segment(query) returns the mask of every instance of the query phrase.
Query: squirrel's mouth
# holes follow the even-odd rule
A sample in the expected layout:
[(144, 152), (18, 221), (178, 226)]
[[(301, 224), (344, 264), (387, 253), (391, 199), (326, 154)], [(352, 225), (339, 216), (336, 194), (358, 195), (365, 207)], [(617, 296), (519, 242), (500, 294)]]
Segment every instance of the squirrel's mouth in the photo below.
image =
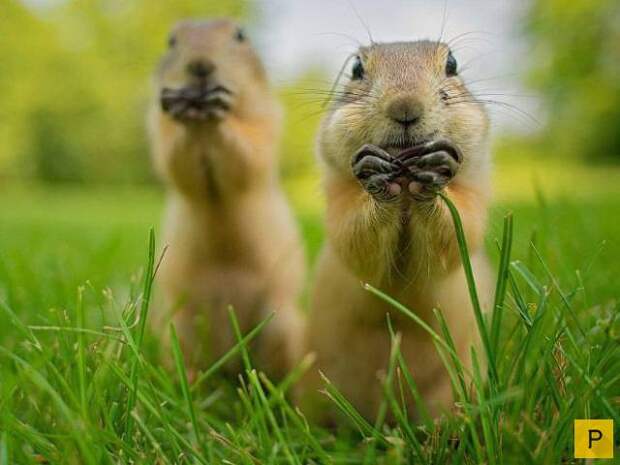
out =
[(193, 85), (175, 89), (173, 88), (163, 88), (160, 92), (160, 104), (162, 111), (179, 120), (204, 120), (212, 118), (221, 118), (231, 109), (233, 92), (225, 86), (218, 85)]

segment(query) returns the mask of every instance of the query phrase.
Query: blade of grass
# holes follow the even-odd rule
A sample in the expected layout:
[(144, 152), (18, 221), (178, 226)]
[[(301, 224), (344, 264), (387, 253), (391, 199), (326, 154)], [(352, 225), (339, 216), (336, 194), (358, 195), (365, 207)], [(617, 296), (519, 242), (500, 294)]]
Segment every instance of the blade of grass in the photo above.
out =
[[(250, 465), (260, 464), (261, 462), (255, 457), (243, 446), (238, 434), (232, 427), (230, 424), (227, 424), (227, 429), (230, 435), (233, 439), (232, 441), (227, 437), (215, 431), (211, 431), (210, 434), (213, 439), (225, 447), (225, 449), (231, 451), (241, 459), (243, 464)], [(222, 463), (237, 465), (238, 462), (234, 462), (226, 460)]]
[(401, 407), (397, 400), (393, 390), (393, 379), (397, 364), (399, 358), (404, 358), (400, 349), (401, 338), (400, 334), (394, 332), (390, 322), (389, 326), (390, 330), (391, 342), (390, 358), (389, 360), (388, 371), (384, 385), (384, 395), (388, 404), (389, 404), (401, 430), (409, 440), (408, 445), (412, 448), (412, 452), (416, 455), (419, 460), (425, 460), (425, 456), (423, 447), (412, 428), (411, 422), (407, 415), (405, 408), (405, 404)]
[(68, 405), (67, 405), (59, 394), (43, 375), (25, 360), (1, 346), (0, 347), (0, 353), (4, 354), (9, 358), (22, 367), (23, 373), (29, 378), (31, 382), (49, 395), (58, 410), (70, 426), (70, 434), (75, 441), (85, 462), (94, 465), (97, 463), (92, 453), (92, 447), (87, 447), (85, 431), (81, 423), (77, 421)]
[(319, 373), (325, 384), (325, 388), (322, 392), (331, 400), (332, 400), (341, 411), (356, 427), (362, 436), (366, 439), (375, 437), (377, 433), (374, 428), (342, 394), (330, 380), (326, 377), (324, 373), (320, 372)]
[[(459, 359), (450, 354), (451, 360), (456, 372), (456, 377), (461, 390), (462, 402), (469, 402), (469, 398), (467, 390), (467, 387), (463, 370), (463, 366)], [(452, 348), (452, 352), (456, 354), (456, 347), (443, 314), (440, 310), (434, 309), (433, 311), (435, 316), (439, 322), (442, 333), (448, 345)]]
[[(86, 391), (86, 370), (84, 350), (84, 336), (82, 332), (78, 331), (77, 333), (78, 351), (78, 376), (79, 382), (80, 402), (82, 415), (85, 421), (88, 417), (88, 411)], [(78, 329), (83, 329), (85, 325), (83, 303), (83, 287), (79, 287), (77, 293), (77, 302), (76, 307), (77, 319), (76, 323)]]
[[(400, 371), (404, 378), (411, 395), (417, 408), (417, 412), (423, 424), (429, 429), (432, 427), (433, 421), (430, 415), (427, 407), (424, 402), (417, 386), (401, 352), (399, 351), (397, 355)], [(395, 332), (390, 319), (388, 319), (388, 330), (392, 339), (395, 335)]]
[(488, 332), (485, 323), (476, 287), (476, 285), (463, 227), (458, 211), (450, 199), (440, 192), (439, 195), (447, 206), (450, 212), (455, 228), (459, 251), (467, 282), (471, 301), (475, 316), (476, 321), (485, 352), (488, 362), (490, 378), (492, 386), (497, 386), (498, 382), (497, 365)]
[(228, 308), (229, 318), (234, 331), (235, 336), (237, 340), (237, 344), (241, 347), (240, 348), (242, 359), (245, 369), (248, 373), (252, 370), (252, 366), (246, 344), (243, 341), (243, 337), (241, 332), (239, 323), (232, 305), (229, 305)]
[(137, 425), (152, 445), (153, 450), (157, 453), (158, 458), (162, 460), (166, 464), (172, 465), (172, 463), (164, 453), (162, 453), (162, 449), (161, 445), (154, 436), (153, 434), (146, 424), (134, 410), (133, 415)]
[(171, 322), (170, 327), (171, 341), (173, 354), (178, 376), (180, 381), (181, 389), (191, 421), (195, 442), (202, 450), (205, 458), (209, 457), (209, 453), (206, 441), (202, 441), (199, 430), (192, 398), (187, 377), (183, 356), (177, 334), (173, 324)]
[[(571, 304), (562, 290), (558, 282), (556, 277), (553, 275), (546, 262), (534, 244), (530, 244), (536, 255), (536, 256), (543, 268), (548, 277), (550, 278), (555, 288), (559, 294), (563, 304), (568, 311), (576, 326), (582, 338), (586, 338), (585, 332), (582, 327), (576, 314)], [(580, 354), (579, 347), (575, 342), (574, 344), (578, 354)], [(568, 334), (573, 340), (572, 334)]]
[(58, 332), (81, 333), (85, 335), (99, 336), (108, 339), (116, 341), (116, 342), (125, 343), (125, 340), (119, 337), (107, 332), (99, 331), (86, 328), (70, 327), (49, 326), (37, 325), (27, 325), (28, 328), (33, 331)]
[[(167, 433), (179, 442), (183, 447), (182, 451), (189, 451), (194, 458), (204, 465), (210, 465), (200, 453), (193, 446), (178, 430), (174, 428), (171, 419), (161, 407), (160, 403), (154, 403), (147, 397), (143, 391), (139, 390), (137, 395), (142, 406), (162, 424)], [(122, 383), (128, 388), (132, 386), (132, 382), (121, 369), (114, 364), (109, 364), (110, 368)], [(177, 447), (179, 453), (182, 449)]]
[(517, 281), (512, 273), (509, 268), (508, 273), (508, 278), (510, 283), (511, 289), (511, 294), (514, 300), (515, 305), (518, 313), (528, 330), (532, 327), (532, 320), (528, 312), (528, 308), (525, 299), (521, 290), (518, 285)]
[[(496, 426), (492, 424), (494, 419), (491, 409), (488, 405), (480, 407), (479, 416), (481, 422), (485, 446), (487, 453), (487, 460), (481, 460), (483, 457), (478, 457), (478, 463), (488, 463), (492, 465), (496, 464), (498, 459), (496, 453), (496, 444), (498, 444), (496, 433), (498, 430)], [(486, 401), (484, 387), (483, 377), (481, 373), (476, 350), (472, 346), (471, 352), (473, 371), (473, 380), (477, 395), (476, 396), (477, 402), (484, 404)]]
[(534, 292), (536, 296), (540, 296), (543, 291), (544, 286), (528, 268), (523, 263), (518, 260), (514, 260), (510, 265), (511, 269), (515, 270), (521, 277), (532, 291)]
[[(458, 359), (459, 357), (457, 353), (443, 340), (433, 328), (417, 315), (395, 299), (391, 297), (366, 282), (363, 287), (363, 288), (386, 302), (410, 318), (423, 329), (442, 347), (452, 356)], [(463, 369), (467, 374), (471, 374), (467, 367), (463, 367)]]
[[(47, 435), (36, 429), (31, 425), (25, 423), (16, 418), (12, 415), (7, 415), (3, 420), (3, 428), (5, 432), (10, 431), (11, 435), (6, 438), (15, 444), (27, 444), (34, 448), (44, 456), (51, 459), (58, 456), (58, 449), (53, 442), (53, 438), (48, 438)], [(15, 462), (9, 462), (12, 464)]]
[[(316, 439), (302, 419), (301, 414), (293, 409), (286, 400), (284, 394), (285, 390), (281, 387), (277, 387), (265, 376), (261, 373), (261, 380), (266, 387), (272, 397), (283, 410), (294, 425), (304, 436), (315, 453), (321, 459), (320, 463), (328, 464), (333, 462), (331, 458), (324, 449), (319, 441)], [(303, 372), (311, 366), (312, 360), (304, 361), (300, 362), (304, 367)]]
[(269, 440), (270, 436), (266, 418), (262, 407), (253, 391), (251, 385), (246, 384), (244, 376), (239, 376), (240, 386), (237, 390), (238, 395), (249, 418), (249, 425), (255, 429), (255, 433), (258, 437), (257, 442), (262, 445), (266, 444)]
[(0, 307), (8, 316), (10, 320), (13, 325), (38, 351), (42, 351), (43, 347), (31, 329), (21, 321), (9, 306), (2, 300), (0, 300)]
[(504, 217), (504, 220), (500, 261), (496, 285), (491, 326), (491, 339), (493, 352), (497, 353), (499, 344), (502, 320), (508, 277), (508, 269), (510, 262), (513, 238), (513, 215), (510, 213)]
[(3, 430), (0, 440), (0, 465), (10, 465), (9, 458), (10, 457), (9, 452), (9, 438), (7, 432)]
[[(247, 348), (241, 341), (243, 340), (239, 324), (232, 306), (229, 306), (228, 311), (231, 325), (241, 352), (242, 360), (249, 383), (244, 391), (247, 396), (248, 401), (246, 404), (248, 410), (248, 414), (252, 416), (252, 421), (256, 426), (260, 439), (261, 444), (266, 445), (270, 444), (271, 440), (271, 435), (269, 431), (268, 422), (271, 422), (269, 406), (265, 406), (261, 396), (262, 388), (259, 383), (257, 387), (249, 375), (254, 371)], [(240, 373), (239, 378), (243, 384), (243, 377)]]
[[(382, 428), (385, 421), (390, 396), (394, 397), (393, 392), (393, 384), (394, 374), (397, 364), (401, 337), (400, 333), (394, 333), (390, 330), (391, 342), (390, 354), (388, 364), (388, 369), (383, 384), (383, 397), (380, 404), (374, 426), (375, 435), (367, 448), (363, 464), (367, 465), (372, 463), (376, 463), (376, 446), (379, 441), (377, 434)], [(389, 314), (386, 315), (388, 328), (392, 329)]]
[(578, 365), (575, 359), (567, 353), (561, 346), (559, 349), (566, 358), (583, 378), (593, 391), (594, 394), (604, 407), (607, 415), (611, 418), (613, 418), (616, 423), (620, 424), (620, 416), (617, 409), (616, 409), (610, 404), (608, 399), (601, 393), (598, 386), (599, 382), (594, 382), (584, 369)]
[(241, 349), (245, 344), (245, 346), (256, 337), (271, 320), (274, 317), (275, 313), (271, 313), (254, 328), (249, 332), (236, 344), (221, 357), (208, 368), (205, 372), (200, 374), (191, 386), (191, 391), (195, 391), (200, 385), (212, 376), (225, 364), (237, 354)]
[(248, 374), (249, 381), (253, 387), (262, 406), (266, 413), (267, 418), (276, 437), (281, 447), (283, 448), (287, 461), (295, 465), (301, 465), (297, 457), (292, 452), (287, 441), (285, 439), (282, 431), (276, 419), (272, 409), (263, 389), (260, 382), (259, 377), (255, 369), (252, 369)]
[(129, 394), (127, 403), (125, 436), (130, 445), (133, 441), (133, 417), (132, 412), (136, 403), (138, 386), (139, 372), (139, 355), (141, 348), (145, 330), (147, 318), (154, 275), (155, 257), (155, 235), (152, 227), (149, 232), (149, 242), (147, 264), (144, 274), (143, 290), (140, 313), (139, 317), (140, 319), (135, 343), (138, 354), (134, 355), (132, 363), (130, 379), (132, 380), (132, 386)]

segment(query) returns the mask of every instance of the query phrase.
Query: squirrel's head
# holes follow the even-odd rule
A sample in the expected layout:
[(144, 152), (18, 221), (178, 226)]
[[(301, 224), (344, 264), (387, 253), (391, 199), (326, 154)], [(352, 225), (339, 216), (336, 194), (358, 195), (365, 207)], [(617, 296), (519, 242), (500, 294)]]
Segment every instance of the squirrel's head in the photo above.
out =
[(376, 145), (394, 155), (411, 146), (436, 139), (448, 139), (459, 148), (463, 155), (464, 168), (468, 165), (476, 165), (476, 158), (486, 158), (488, 129), (488, 118), (484, 106), (473, 97), (460, 77), (457, 61), (447, 45), (439, 42), (427, 41), (376, 43), (359, 49), (350, 60), (350, 73), (342, 88), (335, 90), (330, 108), (323, 121), (319, 137), (319, 146), (322, 155), (327, 164), (350, 172), (351, 157), (365, 144)]
[(265, 95), (268, 85), (265, 71), (259, 58), (242, 28), (227, 18), (207, 21), (186, 20), (178, 23), (174, 26), (168, 39), (168, 49), (162, 59), (155, 75), (157, 89), (162, 110), (180, 121), (219, 119), (229, 112), (241, 112), (254, 104), (255, 97)]

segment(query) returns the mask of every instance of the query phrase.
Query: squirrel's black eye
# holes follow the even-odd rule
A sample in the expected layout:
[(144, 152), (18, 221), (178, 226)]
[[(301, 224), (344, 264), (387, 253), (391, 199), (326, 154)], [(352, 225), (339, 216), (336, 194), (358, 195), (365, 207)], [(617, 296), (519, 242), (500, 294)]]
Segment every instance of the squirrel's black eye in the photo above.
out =
[(449, 51), (448, 54), (446, 64), (446, 75), (449, 77), (457, 75), (457, 62), (451, 51)]
[(176, 37), (174, 35), (170, 35), (168, 39), (168, 46), (171, 48), (175, 46), (177, 41)]
[(359, 56), (354, 58), (356, 59), (355, 60), (352, 67), (351, 74), (351, 79), (354, 80), (359, 80), (363, 79), (364, 75), (364, 68), (361, 60)]
[(246, 40), (246, 36), (244, 31), (242, 30), (244, 29), (238, 28), (235, 35), (235, 39), (239, 42), (243, 42)]

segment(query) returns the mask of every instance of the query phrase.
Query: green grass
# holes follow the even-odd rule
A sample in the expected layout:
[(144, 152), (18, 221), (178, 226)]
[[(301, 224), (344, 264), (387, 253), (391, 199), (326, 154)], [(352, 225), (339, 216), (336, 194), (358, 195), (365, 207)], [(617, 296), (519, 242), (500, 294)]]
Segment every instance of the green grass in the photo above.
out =
[[(232, 356), (243, 356), (246, 374), (235, 383), (218, 376), (218, 363), (192, 384), (187, 378), (176, 343), (171, 354), (163, 354), (157, 338), (138, 316), (147, 310), (151, 274), (160, 252), (159, 246), (149, 248), (149, 228), (158, 230), (162, 193), (149, 190), (5, 189), (0, 195), (0, 464), (55, 463), (205, 463), (263, 464), (282, 463), (560, 464), (572, 462), (572, 423), (575, 418), (614, 418), (620, 425), (620, 319), (617, 308), (620, 249), (620, 201), (613, 187), (597, 185), (594, 193), (577, 198), (569, 195), (531, 201), (520, 196), (506, 197), (492, 209), (487, 247), (496, 264), (502, 262), (497, 311), (478, 320), (488, 342), (475, 353), (476, 366), (470, 374), (458, 362), (440, 312), (430, 330), (452, 378), (460, 409), (439, 424), (423, 416), (418, 424), (410, 423), (400, 399), (407, 391), (416, 396), (415, 381), (400, 358), (398, 327), (385, 326), (392, 334), (393, 348), (385, 383), (385, 399), (380, 417), (371, 422), (359, 416), (334, 385), (326, 379), (326, 393), (343, 412), (343, 424), (334, 432), (311, 426), (287, 399), (286, 392), (307, 366), (301, 367), (276, 386), (252, 367), (249, 341), (257, 331), (243, 338)], [(304, 204), (299, 215), (310, 259), (316, 256), (322, 237), (319, 209)], [(416, 321), (416, 314), (394, 302), (394, 312), (404, 312)], [(173, 369), (163, 369), (162, 360), (167, 355), (177, 363)], [(514, 220), (513, 231), (503, 217), (510, 211)], [(389, 300), (377, 289), (367, 289)], [(384, 422), (388, 412), (395, 422)]]

